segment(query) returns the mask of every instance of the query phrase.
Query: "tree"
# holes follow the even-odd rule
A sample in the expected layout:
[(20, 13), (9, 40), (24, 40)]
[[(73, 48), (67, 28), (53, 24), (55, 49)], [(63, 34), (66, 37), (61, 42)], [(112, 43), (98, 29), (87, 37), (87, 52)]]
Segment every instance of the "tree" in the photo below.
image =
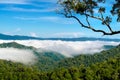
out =
[[(119, 34), (120, 32), (120, 30), (113, 30), (114, 25), (112, 28), (111, 24), (115, 19), (117, 24), (117, 22), (120, 22), (120, 0), (112, 0), (113, 2), (110, 4), (112, 5), (109, 9), (108, 6), (106, 3), (109, 3), (107, 2), (111, 0), (60, 0), (58, 2), (58, 4), (62, 5), (61, 6), (61, 10), (60, 8), (59, 13), (64, 15), (67, 18), (72, 18), (76, 19), (81, 26), (82, 27), (89, 29), (95, 32), (100, 32), (104, 34), (102, 35), (112, 35)], [(91, 25), (90, 19), (91, 20), (93, 19), (98, 20), (98, 22), (99, 22), (103, 25), (104, 25), (106, 29), (104, 29), (100, 27), (99, 26), (96, 30), (96, 27)], [(85, 18), (86, 23), (81, 20), (79, 16), (84, 16)], [(107, 6), (102, 6), (105, 5)]]
[(114, 4), (113, 5), (111, 12), (113, 15), (117, 14), (117, 21), (120, 22), (120, 0), (114, 0), (117, 2)]

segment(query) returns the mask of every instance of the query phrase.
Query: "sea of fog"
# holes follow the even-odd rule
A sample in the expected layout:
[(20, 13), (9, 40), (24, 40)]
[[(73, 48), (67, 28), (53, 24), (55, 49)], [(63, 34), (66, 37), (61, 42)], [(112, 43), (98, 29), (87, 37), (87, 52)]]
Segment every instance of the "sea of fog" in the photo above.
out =
[(31, 50), (24, 50), (13, 48), (0, 48), (0, 59), (11, 61), (15, 62), (19, 62), (25, 64), (33, 64), (37, 58)]
[[(89, 54), (87, 53), (91, 54), (102, 51), (103, 49), (104, 51), (104, 45), (109, 45), (118, 46), (116, 45), (120, 44), (120, 42), (106, 41), (65, 41), (55, 40), (57, 41), (53, 40), (55, 41), (51, 40), (13, 40), (15, 41), (11, 40), (0, 40), (0, 45), (1, 43), (16, 42), (23, 45), (28, 46), (32, 46), (36, 48), (50, 51), (54, 51), (59, 53), (67, 57), (72, 57), (76, 55), (83, 54)], [(31, 50), (23, 50), (11, 48), (1, 48), (0, 51), (0, 59), (10, 60), (18, 62), (26, 63), (30, 63), (35, 60), (36, 57), (32, 51), (33, 50), (29, 51)]]

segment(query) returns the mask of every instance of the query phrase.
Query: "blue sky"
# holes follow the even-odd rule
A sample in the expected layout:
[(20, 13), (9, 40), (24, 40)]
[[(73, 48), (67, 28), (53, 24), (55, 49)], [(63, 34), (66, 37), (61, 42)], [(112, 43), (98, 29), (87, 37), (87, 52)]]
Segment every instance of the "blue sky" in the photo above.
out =
[[(67, 19), (63, 16), (59, 14), (57, 14), (55, 10), (58, 8), (57, 3), (56, 5), (57, 0), (0, 0), (0, 33), (2, 33), (12, 35), (24, 35), (38, 37), (102, 37), (119, 38), (120, 36), (120, 35), (108, 36), (102, 36), (102, 34), (101, 33), (97, 33), (93, 32), (90, 30), (82, 28), (80, 26), (75, 20), (71, 19)], [(99, 26), (101, 26), (102, 25), (95, 22), (96, 21), (91, 21), (94, 25)], [(112, 23), (113, 27), (115, 25), (114, 22)], [(119, 23), (115, 24), (118, 26), (119, 26)], [(84, 21), (84, 19), (82, 16), (81, 19), (82, 17)]]

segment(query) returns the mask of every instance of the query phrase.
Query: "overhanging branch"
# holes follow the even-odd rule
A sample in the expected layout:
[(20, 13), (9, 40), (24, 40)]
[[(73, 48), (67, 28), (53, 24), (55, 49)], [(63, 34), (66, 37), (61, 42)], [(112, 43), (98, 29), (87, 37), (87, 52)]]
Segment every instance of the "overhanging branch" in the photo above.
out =
[[(100, 13), (101, 15), (101, 17), (98, 17), (84, 13), (84, 15), (88, 16), (88, 17), (96, 19), (101, 21), (104, 22), (105, 20), (102, 13)], [(107, 26), (110, 31), (110, 32), (114, 32), (108, 23), (105, 22), (106, 27)]]
[[(100, 3), (104, 4), (103, 1), (103, 0), (102, 1), (94, 0), (77, 0), (80, 2), (77, 2), (73, 0), (59, 0), (61, 5), (63, 8), (64, 9), (60, 11), (64, 12), (62, 13), (65, 17), (69, 18), (73, 18), (78, 21), (78, 22), (81, 26), (82, 27), (89, 29), (95, 32), (100, 32), (104, 34), (102, 35), (110, 35), (119, 34), (120, 32), (120, 30), (117, 31), (113, 30), (113, 29), (110, 24), (112, 21), (112, 17), (110, 16), (106, 16), (103, 14), (107, 12), (105, 11), (107, 11), (105, 7), (102, 7), (98, 4)], [(91, 24), (89, 20), (89, 18), (94, 19), (100, 21), (101, 24), (105, 26), (108, 30), (108, 31), (101, 28), (97, 29), (93, 26), (91, 26)], [(80, 18), (72, 14), (76, 13), (75, 14), (83, 15), (85, 16), (87, 24), (84, 24), (80, 19)], [(95, 13), (94, 9), (98, 11), (98, 13)], [(114, 8), (112, 11), (115, 12)], [(115, 16), (113, 15), (112, 15), (113, 17)], [(111, 14), (111, 11), (110, 12)]]
[(115, 31), (107, 32), (103, 30), (98, 30), (90, 26), (89, 22), (88, 23), (89, 25), (87, 26), (83, 24), (80, 20), (81, 19), (79, 19), (75, 16), (71, 15), (69, 16), (65, 14), (64, 14), (66, 18), (73, 18), (77, 20), (82, 27), (89, 29), (95, 32), (100, 32), (104, 34), (102, 35), (112, 35), (120, 33), (120, 31)]

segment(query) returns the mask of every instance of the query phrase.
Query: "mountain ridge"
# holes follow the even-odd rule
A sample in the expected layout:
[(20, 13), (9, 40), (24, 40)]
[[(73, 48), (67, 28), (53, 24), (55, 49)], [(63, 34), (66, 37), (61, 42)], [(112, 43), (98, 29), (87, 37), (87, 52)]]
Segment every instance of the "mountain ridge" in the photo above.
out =
[(71, 68), (74, 64), (75, 67), (78, 67), (82, 64), (86, 66), (89, 66), (93, 64), (105, 61), (110, 59), (119, 58), (120, 56), (120, 45), (117, 46), (108, 50), (104, 50), (98, 53), (90, 54), (83, 54), (73, 57), (75, 58), (70, 58), (64, 59), (55, 64), (59, 69), (61, 67), (68, 68), (71, 66)]
[[(108, 50), (103, 51), (99, 53), (91, 54), (83, 54), (76, 56), (72, 58), (66, 58), (62, 56), (57, 53), (48, 51), (43, 51), (41, 52), (37, 51), (37, 49), (33, 47), (29, 46), (25, 46), (17, 43), (15, 42), (9, 42), (11, 43), (6, 43), (0, 44), (0, 48), (7, 48), (5, 47), (10, 48), (8, 47), (12, 48), (10, 47), (21, 49), (28, 49), (33, 50), (36, 56), (38, 56), (38, 63), (34, 65), (36, 66), (42, 71), (53, 70), (61, 67), (68, 68), (73, 66), (73, 64), (76, 68), (77, 67), (82, 64), (86, 65), (87, 66), (88, 66), (95, 63), (100, 62), (102, 62), (109, 59), (110, 58), (114, 58), (120, 56), (120, 52), (119, 54), (120, 49), (120, 45), (117, 46), (112, 48)], [(108, 46), (106, 47), (110, 47), (112, 46)]]
[[(47, 70), (48, 65), (52, 65), (52, 64), (65, 58), (65, 56), (64, 56), (59, 53), (52, 51), (48, 51), (40, 49), (35, 48), (31, 46), (27, 46), (14, 42), (10, 42), (8, 43), (4, 43), (0, 44), (0, 48), (13, 48), (23, 50), (31, 50), (36, 57), (37, 57), (36, 62), (32, 65), (36, 66), (42, 71), (46, 68)], [(44, 68), (40, 67), (43, 66), (44, 66)]]
[(3, 40), (55, 40), (68, 41), (94, 41), (98, 40), (103, 41), (114, 41), (119, 42), (120, 40), (120, 39), (116, 39), (104, 38), (98, 38), (90, 37), (86, 37), (72, 38), (42, 38), (36, 37), (26, 36), (16, 35), (12, 35), (14, 36), (10, 35), (2, 34), (0, 32), (0, 39)]

